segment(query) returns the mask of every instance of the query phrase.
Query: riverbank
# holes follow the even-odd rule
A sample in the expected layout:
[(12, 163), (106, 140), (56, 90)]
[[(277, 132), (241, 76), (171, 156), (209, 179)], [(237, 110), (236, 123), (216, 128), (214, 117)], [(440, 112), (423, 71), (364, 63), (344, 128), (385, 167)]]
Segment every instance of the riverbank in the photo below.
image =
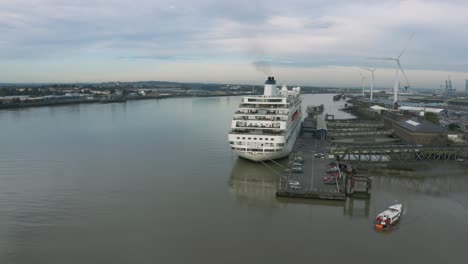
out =
[(119, 103), (128, 101), (139, 100), (161, 99), (172, 98), (181, 98), (204, 97), (217, 97), (236, 96), (240, 96), (249, 95), (252, 93), (239, 93), (233, 94), (227, 93), (219, 94), (221, 93), (211, 94), (190, 94), (182, 93), (180, 94), (165, 94), (157, 95), (135, 96), (124, 96), (114, 97), (96, 98), (88, 99), (84, 98), (74, 99), (52, 100), (40, 101), (26, 101), (11, 103), (6, 103), (0, 104), (0, 110), (25, 108), (57, 106), (69, 105), (82, 104), (105, 103)]
[(369, 111), (369, 106), (370, 108), (371, 104), (360, 101), (353, 97), (352, 97), (345, 102), (347, 102), (347, 106), (341, 110), (352, 115), (361, 120), (374, 120), (379, 119), (377, 114), (374, 112)]

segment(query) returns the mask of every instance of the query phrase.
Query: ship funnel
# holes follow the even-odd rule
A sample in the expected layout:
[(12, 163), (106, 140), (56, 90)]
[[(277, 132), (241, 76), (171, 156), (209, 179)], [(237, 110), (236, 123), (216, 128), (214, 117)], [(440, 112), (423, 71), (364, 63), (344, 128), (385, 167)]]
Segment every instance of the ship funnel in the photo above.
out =
[(266, 96), (277, 96), (277, 93), (276, 82), (274, 78), (275, 77), (267, 77), (269, 78), (265, 81), (264, 94)]

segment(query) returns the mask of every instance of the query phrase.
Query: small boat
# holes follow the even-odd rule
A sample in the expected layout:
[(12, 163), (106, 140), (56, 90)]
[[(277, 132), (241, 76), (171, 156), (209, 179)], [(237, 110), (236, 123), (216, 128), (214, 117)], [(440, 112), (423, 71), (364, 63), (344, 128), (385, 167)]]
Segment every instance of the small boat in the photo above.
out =
[(397, 204), (390, 206), (387, 210), (377, 215), (375, 227), (378, 229), (387, 229), (393, 227), (399, 220), (401, 216), (402, 210), (402, 204)]

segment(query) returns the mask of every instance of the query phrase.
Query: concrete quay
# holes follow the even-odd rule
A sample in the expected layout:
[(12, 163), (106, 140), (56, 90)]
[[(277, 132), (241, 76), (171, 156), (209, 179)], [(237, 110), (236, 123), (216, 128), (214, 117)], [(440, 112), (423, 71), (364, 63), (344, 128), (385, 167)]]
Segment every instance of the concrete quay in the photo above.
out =
[[(317, 139), (313, 133), (304, 133), (297, 141), (291, 156), (292, 158), (290, 165), (296, 157), (302, 157), (304, 161), (302, 168), (302, 173), (294, 173), (291, 168), (284, 177), (282, 177), (279, 184), (279, 188), (276, 194), (279, 197), (287, 197), (310, 198), (334, 200), (340, 200), (344, 201), (346, 197), (344, 190), (343, 180), (339, 180), (334, 184), (325, 184), (322, 177), (327, 176), (327, 170), (329, 163), (335, 161), (328, 158), (328, 151), (329, 147), (327, 141), (323, 140)], [(299, 186), (290, 186), (291, 181), (299, 183)], [(324, 158), (314, 156), (319, 153), (324, 154)]]

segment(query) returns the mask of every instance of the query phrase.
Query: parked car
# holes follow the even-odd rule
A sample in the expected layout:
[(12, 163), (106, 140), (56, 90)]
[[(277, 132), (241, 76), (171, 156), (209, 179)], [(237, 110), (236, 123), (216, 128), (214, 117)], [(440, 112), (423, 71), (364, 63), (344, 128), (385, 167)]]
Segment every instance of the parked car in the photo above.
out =
[(330, 180), (328, 181), (324, 181), (324, 184), (328, 184), (331, 185), (336, 184), (336, 180)]
[(296, 189), (294, 190), (302, 189), (302, 187), (298, 181), (289, 181), (288, 183), (288, 187), (291, 189)]
[(294, 163), (299, 163), (303, 164), (304, 163), (304, 159), (301, 157), (297, 157), (294, 159)]
[(314, 154), (314, 157), (317, 158), (324, 158), (325, 156), (325, 154), (321, 153), (318, 153)]
[(302, 187), (301, 185), (289, 185), (289, 187), (288, 185), (289, 189), (295, 190), (299, 190), (303, 188)]
[(287, 184), (292, 185), (300, 185), (299, 181), (291, 181), (293, 180), (287, 182), (289, 183)]
[(302, 173), (303, 171), (302, 166), (293, 166), (292, 168), (292, 172), (297, 173)]
[(336, 177), (330, 176), (326, 176), (322, 178), (325, 185), (326, 184), (335, 184), (336, 182)]

